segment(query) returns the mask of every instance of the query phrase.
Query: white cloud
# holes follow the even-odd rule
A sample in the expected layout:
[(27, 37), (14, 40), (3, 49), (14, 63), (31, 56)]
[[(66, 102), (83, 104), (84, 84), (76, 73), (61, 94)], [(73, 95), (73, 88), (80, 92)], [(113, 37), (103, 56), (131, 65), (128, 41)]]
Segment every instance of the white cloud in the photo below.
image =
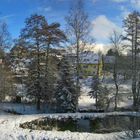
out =
[(98, 16), (95, 20), (92, 21), (92, 30), (91, 35), (96, 39), (94, 40), (101, 41), (108, 41), (109, 38), (113, 31), (115, 30), (119, 32), (121, 32), (121, 28), (111, 21), (104, 15), (102, 15)]
[(10, 14), (8, 15), (0, 16), (0, 19), (6, 19), (16, 16), (14, 14)]
[(124, 2), (129, 0), (113, 0), (111, 1), (119, 3)]
[(46, 7), (38, 7), (38, 11), (42, 13), (44, 13), (52, 11), (52, 7), (50, 6)]
[(47, 12), (52, 10), (52, 7), (48, 6), (50, 7), (46, 7), (45, 6), (44, 11)]
[(131, 0), (131, 2), (130, 0), (131, 4), (138, 8), (140, 8), (140, 0)]
[(111, 48), (110, 44), (105, 44), (107, 45), (100, 43), (96, 43), (98, 44), (87, 44), (84, 49), (86, 51), (92, 51), (96, 53), (101, 52), (104, 54), (106, 54), (107, 51)]

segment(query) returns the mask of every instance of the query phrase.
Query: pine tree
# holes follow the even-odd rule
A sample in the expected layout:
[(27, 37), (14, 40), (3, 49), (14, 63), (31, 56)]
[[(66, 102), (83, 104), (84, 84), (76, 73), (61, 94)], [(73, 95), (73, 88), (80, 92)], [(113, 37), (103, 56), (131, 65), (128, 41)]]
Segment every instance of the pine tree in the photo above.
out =
[(76, 110), (77, 104), (76, 100), (77, 96), (76, 91), (76, 86), (75, 86), (73, 81), (72, 78), (71, 70), (68, 60), (64, 57), (61, 61), (59, 65), (60, 76), (60, 80), (58, 81), (58, 85), (56, 89), (56, 95), (55, 93), (56, 97), (55, 96), (56, 100), (57, 109), (59, 109), (59, 111), (64, 112), (75, 112)]
[(35, 67), (34, 71), (35, 77), (34, 75), (35, 79), (34, 81), (35, 81), (34, 85), (36, 90), (36, 94), (37, 102), (36, 100), (37, 110), (40, 110), (41, 100), (42, 89), (41, 86), (41, 68), (40, 64), (41, 58), (41, 51), (44, 46), (44, 44), (42, 42), (42, 33), (43, 27), (46, 23), (45, 17), (44, 16), (35, 14), (36, 15), (31, 15), (31, 17), (27, 18), (25, 23), (26, 23), (25, 27), (21, 32), (21, 38), (25, 39), (27, 41), (25, 42), (30, 42), (31, 50), (34, 51), (34, 58), (33, 56)]
[[(46, 20), (46, 24), (43, 25), (43, 30), (42, 32), (43, 38), (42, 42), (43, 41), (45, 45), (44, 47), (45, 55), (45, 71), (44, 76), (45, 74), (44, 81), (44, 91), (45, 97), (48, 103), (52, 102), (50, 100), (52, 95), (49, 94), (52, 94), (53, 85), (52, 83), (54, 82), (55, 68), (54, 70), (55, 64), (56, 61), (57, 63), (57, 60), (58, 59), (50, 54), (55, 52), (52, 52), (52, 48), (50, 47), (55, 46), (59, 47), (58, 46), (63, 42), (66, 41), (66, 37), (62, 30), (60, 28), (60, 24), (58, 23), (54, 23), (48, 24)], [(53, 60), (54, 66), (52, 63)], [(54, 58), (55, 60), (52, 59)]]
[(55, 89), (57, 83), (58, 73), (58, 64), (60, 60), (55, 56), (51, 55), (51, 53), (50, 53), (48, 61), (48, 65), (47, 65), (48, 67), (46, 72), (46, 65), (45, 61), (46, 61), (44, 57), (44, 64), (42, 73), (43, 75), (42, 79), (43, 79), (42, 81), (42, 85), (41, 85), (43, 88), (43, 97), (42, 97), (44, 101), (44, 103), (48, 103), (46, 104), (51, 106), (53, 102), (53, 99), (55, 91), (54, 89)]

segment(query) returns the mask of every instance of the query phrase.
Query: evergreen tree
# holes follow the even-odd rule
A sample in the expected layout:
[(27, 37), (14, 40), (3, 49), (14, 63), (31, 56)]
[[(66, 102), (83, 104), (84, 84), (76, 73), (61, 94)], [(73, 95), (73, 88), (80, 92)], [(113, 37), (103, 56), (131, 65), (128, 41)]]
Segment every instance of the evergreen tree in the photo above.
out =
[(134, 110), (138, 110), (139, 102), (140, 95), (139, 94), (138, 89), (140, 88), (137, 88), (139, 83), (139, 78), (138, 80), (139, 74), (138, 64), (139, 56), (138, 58), (139, 53), (139, 49), (140, 39), (140, 13), (136, 11), (135, 11), (131, 13), (130, 13), (126, 19), (124, 21), (124, 26), (126, 34), (123, 39), (129, 42), (130, 45), (126, 46), (130, 48), (131, 54), (131, 69), (132, 85), (133, 102), (133, 106)]
[[(34, 98), (36, 103), (38, 99), (38, 88), (40, 88), (40, 91), (42, 89), (41, 82), (42, 81), (44, 80), (41, 80), (41, 76), (40, 79), (40, 86), (38, 87), (37, 83), (38, 85), (37, 79), (38, 81), (37, 76), (36, 67), (36, 63), (37, 63), (34, 59), (28, 67), (28, 76), (26, 81), (27, 91), (28, 94), (27, 94), (30, 99), (31, 97), (34, 101)], [(41, 100), (42, 94), (42, 92), (39, 93), (40, 97), (40, 101)]]
[[(42, 73), (43, 75), (42, 79), (43, 79), (42, 83), (43, 91), (43, 95), (42, 100), (43, 98), (44, 103), (46, 103), (51, 106), (53, 102), (53, 98), (54, 96), (55, 90), (54, 90), (56, 86), (58, 77), (58, 64), (60, 60), (55, 56), (54, 57), (51, 53), (49, 54), (48, 65), (47, 65), (48, 67), (46, 72), (46, 63), (45, 63), (46, 61), (44, 57), (44, 65), (42, 69)], [(47, 71), (47, 75), (46, 73)]]
[(109, 49), (106, 55), (107, 56), (116, 56), (117, 55), (118, 57), (119, 53), (119, 52), (115, 50), (114, 51), (114, 47), (113, 49)]
[(44, 47), (45, 55), (45, 71), (44, 76), (45, 74), (44, 81), (44, 91), (45, 97), (48, 103), (49, 101), (50, 103), (50, 97), (52, 93), (52, 89), (53, 87), (52, 82), (54, 82), (55, 68), (54, 70), (55, 64), (56, 61), (57, 63), (57, 58), (55, 57), (55, 58), (56, 60), (53, 60), (54, 65), (52, 64), (52, 60), (54, 57), (54, 56), (51, 55), (55, 53), (50, 50), (52, 50), (51, 48), (52, 46), (56, 46), (58, 47), (62, 42), (66, 41), (66, 37), (62, 30), (60, 29), (60, 25), (61, 24), (57, 23), (48, 24), (46, 20), (46, 24), (43, 25), (42, 36), (43, 34), (43, 38), (42, 42), (43, 41), (45, 45)]
[(94, 76), (92, 80), (91, 89), (90, 93), (91, 97), (95, 98), (95, 103), (96, 109), (103, 109), (107, 110), (109, 106), (110, 102), (109, 95), (108, 97), (109, 93), (109, 89), (108, 91), (107, 87), (103, 86), (100, 81), (98, 77), (99, 76)]
[(37, 105), (37, 109), (40, 110), (41, 98), (42, 91), (41, 84), (41, 68), (40, 64), (41, 58), (41, 51), (44, 46), (44, 44), (42, 42), (42, 33), (43, 27), (46, 23), (45, 17), (40, 15), (34, 14), (36, 15), (31, 15), (31, 17), (27, 18), (25, 24), (26, 22), (25, 28), (22, 30), (21, 34), (21, 38), (25, 39), (28, 42), (30, 42), (31, 50), (34, 51), (34, 57), (31, 59), (34, 59), (35, 64), (34, 75), (35, 79), (34, 81), (35, 83), (34, 82), (35, 89), (34, 87), (32, 88), (33, 90), (36, 89), (36, 94), (37, 102), (36, 100)]
[(14, 75), (11, 71), (9, 67), (9, 65), (7, 65), (7, 64), (3, 62), (3, 63), (0, 64), (0, 101), (3, 101), (4, 100), (6, 96), (15, 96), (15, 89), (14, 84), (15, 82)]
[[(33, 15), (29, 18), (27, 18), (25, 27), (22, 31), (21, 34), (21, 38), (25, 39), (26, 41), (30, 43), (30, 48), (32, 55), (32, 60), (29, 73), (30, 77), (28, 77), (28, 78), (31, 83), (30, 84), (28, 83), (30, 86), (30, 88), (28, 88), (29, 93), (34, 93), (34, 96), (36, 96), (37, 108), (39, 111), (40, 109), (41, 99), (45, 100), (46, 98), (47, 102), (50, 102), (50, 94), (52, 94), (52, 89), (54, 86), (52, 83), (54, 76), (52, 76), (53, 71), (52, 66), (51, 68), (52, 63), (50, 63), (52, 57), (50, 51), (52, 45), (60, 45), (58, 44), (66, 39), (66, 38), (64, 34), (60, 29), (60, 25), (57, 23), (53, 23), (49, 25), (46, 20), (44, 16), (38, 15), (34, 14), (36, 15)], [(30, 80), (30, 78), (32, 79), (34, 80)]]
[(56, 100), (57, 109), (59, 109), (59, 111), (64, 112), (75, 112), (76, 110), (77, 103), (76, 102), (76, 97), (77, 95), (76, 90), (76, 86), (75, 86), (73, 81), (72, 78), (71, 70), (68, 60), (64, 57), (61, 61), (59, 65), (60, 77), (59, 82), (58, 80), (58, 85), (56, 89), (56, 95), (55, 93), (56, 97), (55, 96)]

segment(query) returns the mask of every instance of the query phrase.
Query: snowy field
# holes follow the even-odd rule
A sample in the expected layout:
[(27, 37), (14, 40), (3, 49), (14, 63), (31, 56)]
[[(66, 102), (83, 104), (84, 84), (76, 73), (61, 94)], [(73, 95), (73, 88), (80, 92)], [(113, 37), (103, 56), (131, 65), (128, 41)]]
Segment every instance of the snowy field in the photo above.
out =
[(82, 133), (66, 131), (62, 132), (52, 131), (45, 131), (37, 130), (23, 129), (19, 127), (21, 123), (30, 122), (30, 121), (44, 117), (57, 118), (65, 118), (71, 116), (74, 118), (89, 117), (103, 117), (107, 115), (136, 115), (140, 116), (140, 113), (130, 112), (122, 113), (118, 112), (108, 113), (83, 113), (65, 114), (51, 114), (25, 115), (15, 115), (7, 114), (2, 111), (0, 111), (0, 140), (117, 140), (117, 139), (119, 140), (119, 136), (121, 135), (125, 135), (123, 132), (117, 133), (102, 134), (86, 133)]
[[(80, 97), (79, 98), (79, 109), (82, 110), (94, 110), (96, 109), (94, 103), (95, 105), (95, 99), (92, 97), (91, 97), (89, 93), (91, 89), (92, 77), (87, 77), (89, 78), (83, 79), (79, 82), (81, 82), (81, 93), (82, 93)], [(130, 82), (129, 80), (124, 83), (122, 83), (119, 87), (119, 95), (120, 99), (118, 103), (118, 107), (121, 108), (131, 108), (132, 104), (133, 104), (132, 100), (131, 87), (131, 80)], [(103, 85), (104, 85), (113, 92), (115, 91), (115, 86), (113, 82), (112, 81), (110, 82), (104, 82)], [(113, 103), (110, 107), (110, 111), (111, 110), (114, 108), (114, 104)]]

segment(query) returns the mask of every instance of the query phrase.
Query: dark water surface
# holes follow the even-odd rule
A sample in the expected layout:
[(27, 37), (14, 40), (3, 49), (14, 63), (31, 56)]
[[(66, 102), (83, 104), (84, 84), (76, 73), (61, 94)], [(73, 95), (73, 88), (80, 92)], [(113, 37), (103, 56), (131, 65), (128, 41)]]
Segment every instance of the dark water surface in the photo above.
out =
[(140, 129), (140, 117), (124, 116), (109, 116), (102, 118), (84, 119), (74, 119), (70, 118), (58, 120), (54, 119), (45, 118), (36, 120), (31, 122), (27, 122), (21, 125), (22, 128), (26, 128), (38, 130), (51, 130), (64, 131), (68, 130), (72, 132), (82, 132), (99, 133), (105, 133), (118, 132), (128, 130), (136, 130)]

